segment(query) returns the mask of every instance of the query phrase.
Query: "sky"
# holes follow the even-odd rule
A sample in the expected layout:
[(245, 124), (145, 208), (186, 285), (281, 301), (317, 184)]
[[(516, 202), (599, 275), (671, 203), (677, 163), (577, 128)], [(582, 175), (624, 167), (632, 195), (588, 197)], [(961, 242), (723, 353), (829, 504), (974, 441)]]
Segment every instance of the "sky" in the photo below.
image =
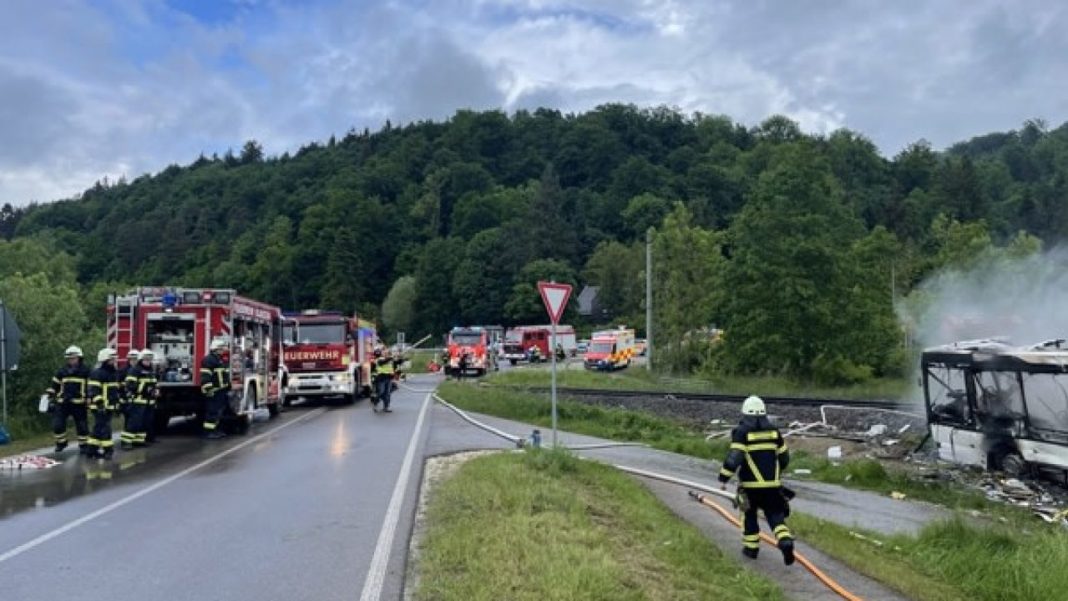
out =
[(1068, 4), (1057, 0), (1000, 1), (996, 0), (777, 0), (242, 0), (3, 0), (0, 4), (0, 203), (19, 205), (72, 197), (102, 178), (136, 177), (258, 140), (272, 156), (350, 130), (428, 119), (445, 120), (459, 108), (516, 110), (544, 106), (577, 113), (610, 102), (673, 106), (687, 113), (723, 114), (751, 126), (774, 114), (788, 115), (814, 134), (846, 127), (868, 136), (888, 158), (922, 137), (938, 148), (984, 133), (1018, 128), (1026, 119), (1042, 118), (1055, 127), (1068, 119)]

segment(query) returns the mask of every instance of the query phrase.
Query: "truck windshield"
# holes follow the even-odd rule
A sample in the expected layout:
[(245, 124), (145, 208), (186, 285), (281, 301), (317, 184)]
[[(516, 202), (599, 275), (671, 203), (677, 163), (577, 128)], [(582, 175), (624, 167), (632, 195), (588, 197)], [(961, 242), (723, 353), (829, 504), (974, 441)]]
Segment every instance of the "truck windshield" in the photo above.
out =
[(614, 344), (609, 342), (597, 342), (590, 345), (589, 350), (590, 353), (607, 354), (611, 354), (614, 348)]
[(344, 324), (340, 323), (314, 323), (310, 324), (300, 324), (298, 330), (297, 342), (303, 344), (343, 344), (346, 340), (346, 329)]
[(505, 340), (508, 342), (513, 342), (518, 343), (522, 341), (522, 333), (517, 331), (509, 331), (506, 333)]
[(453, 333), (451, 336), (451, 340), (453, 344), (462, 345), (477, 345), (481, 343), (482, 339), (481, 334), (475, 333)]

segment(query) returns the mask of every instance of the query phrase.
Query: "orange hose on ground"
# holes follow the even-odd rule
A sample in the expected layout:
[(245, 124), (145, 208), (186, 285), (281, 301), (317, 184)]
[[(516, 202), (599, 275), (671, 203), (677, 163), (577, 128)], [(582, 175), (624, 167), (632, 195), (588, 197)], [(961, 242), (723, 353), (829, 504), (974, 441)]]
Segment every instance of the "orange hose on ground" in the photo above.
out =
[[(848, 601), (864, 601), (859, 597), (852, 594), (820, 570), (801, 554), (795, 551), (795, 559), (827, 587)], [(742, 527), (741, 522), (729, 511), (705, 495), (690, 493), (700, 503), (714, 510), (738, 528)], [(777, 540), (762, 531), (760, 535), (762, 541), (777, 548)]]

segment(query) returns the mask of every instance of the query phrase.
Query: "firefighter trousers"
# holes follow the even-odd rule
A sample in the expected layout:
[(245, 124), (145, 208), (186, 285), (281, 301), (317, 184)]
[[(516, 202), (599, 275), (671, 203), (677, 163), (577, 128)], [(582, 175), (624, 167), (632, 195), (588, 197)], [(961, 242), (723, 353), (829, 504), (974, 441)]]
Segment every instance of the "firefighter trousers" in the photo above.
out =
[(153, 399), (146, 403), (144, 413), (142, 418), (143, 422), (143, 427), (144, 437), (141, 442), (151, 443), (155, 441), (156, 435), (155, 427), (156, 409), (156, 403)]
[(145, 431), (144, 420), (148, 403), (143, 399), (135, 399), (128, 404), (126, 415), (125, 426), (120, 438), (121, 443), (125, 446), (144, 446), (146, 435)]
[(92, 434), (89, 439), (89, 445), (99, 450), (106, 455), (110, 455), (113, 447), (112, 430), (111, 419), (112, 421), (112, 411), (99, 407), (93, 409), (93, 415), (94, 421)]
[(71, 401), (62, 401), (56, 404), (53, 414), (53, 428), (54, 440), (56, 444), (65, 446), (68, 442), (67, 433), (67, 418), (74, 420), (79, 446), (87, 446), (89, 437), (88, 414), (87, 406), (83, 403), (75, 403)]
[(376, 376), (375, 380), (376, 396), (377, 402), (382, 402), (384, 407), (389, 409), (391, 398), (393, 380), (391, 376)]
[(780, 544), (785, 540), (792, 540), (792, 535), (785, 522), (787, 511), (787, 505), (781, 489), (776, 488), (770, 489), (750, 489), (744, 491), (748, 499), (748, 507), (744, 514), (743, 525), (743, 547), (747, 549), (758, 550), (760, 543), (760, 529), (758, 519), (758, 511), (763, 511), (769, 527)]
[(208, 396), (206, 404), (205, 419), (203, 425), (204, 433), (210, 433), (218, 428), (229, 399), (228, 391), (224, 390), (218, 390)]

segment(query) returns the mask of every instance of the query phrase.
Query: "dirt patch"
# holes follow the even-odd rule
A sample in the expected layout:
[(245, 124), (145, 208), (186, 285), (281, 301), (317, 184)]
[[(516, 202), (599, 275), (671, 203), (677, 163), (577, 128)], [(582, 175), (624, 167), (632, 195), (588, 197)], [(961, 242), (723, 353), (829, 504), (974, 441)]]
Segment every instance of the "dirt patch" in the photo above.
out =
[(416, 569), (418, 562), (420, 547), (425, 532), (426, 511), (432, 492), (436, 486), (449, 479), (466, 462), (481, 456), (501, 452), (499, 451), (479, 450), (429, 457), (425, 462), (411, 538), (409, 542), (409, 549), (403, 599), (407, 601), (414, 599), (414, 594), (418, 587), (418, 573)]

